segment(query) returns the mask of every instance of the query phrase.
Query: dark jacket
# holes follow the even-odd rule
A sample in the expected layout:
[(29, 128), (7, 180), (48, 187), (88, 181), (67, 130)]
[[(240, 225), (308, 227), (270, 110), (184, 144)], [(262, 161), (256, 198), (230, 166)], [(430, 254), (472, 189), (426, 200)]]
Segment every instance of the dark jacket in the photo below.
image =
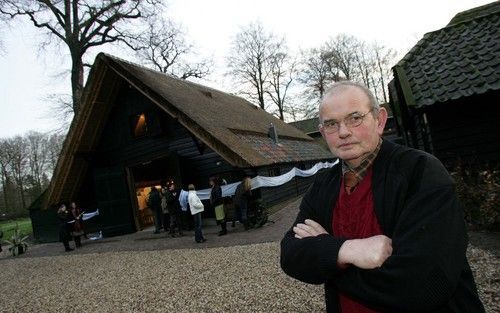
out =
[[(392, 239), (393, 253), (379, 269), (365, 270), (352, 266), (345, 270), (340, 270), (337, 266), (338, 252), (345, 239), (326, 235), (301, 239), (296, 239), (291, 228), (281, 242), (281, 266), (288, 275), (307, 283), (325, 284), (327, 312), (339, 312), (337, 290), (341, 291), (381, 312), (484, 312), (466, 256), (467, 238), (462, 209), (454, 189), (454, 182), (439, 160), (426, 153), (384, 141), (373, 166), (372, 188), (375, 212), (384, 234)], [(341, 166), (338, 165), (319, 174), (303, 199), (295, 224), (309, 218), (318, 222), (332, 235), (332, 212), (339, 194), (341, 179)]]
[(236, 188), (234, 198), (234, 203), (238, 206), (242, 208), (247, 208), (249, 202), (252, 196), (252, 194), (251, 190), (244, 190), (243, 185), (243, 183), (240, 183)]
[(180, 190), (176, 189), (172, 191), (167, 191), (167, 209), (170, 215), (171, 214), (178, 214), (182, 213), (182, 211), (179, 200), (180, 192)]
[(210, 204), (214, 207), (218, 206), (222, 204), (223, 204), (222, 192), (222, 188), (218, 185), (214, 185), (211, 190), (210, 199)]
[(62, 212), (58, 210), (57, 215), (59, 223), (59, 240), (62, 242), (69, 241), (71, 238), (70, 233), (73, 229), (73, 225), (67, 222), (73, 221), (73, 217), (71, 213), (66, 209), (67, 210)]
[(161, 195), (159, 191), (155, 188), (154, 190), (153, 188), (149, 194), (148, 200), (148, 204), (151, 210), (155, 211), (153, 212), (160, 211), (161, 211)]

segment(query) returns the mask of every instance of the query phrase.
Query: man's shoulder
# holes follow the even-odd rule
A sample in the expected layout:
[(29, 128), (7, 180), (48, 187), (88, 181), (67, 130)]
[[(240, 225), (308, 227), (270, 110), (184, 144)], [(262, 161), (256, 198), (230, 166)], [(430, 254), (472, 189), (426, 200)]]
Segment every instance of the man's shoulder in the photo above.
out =
[(452, 183), (451, 177), (441, 161), (431, 154), (427, 152), (409, 147), (400, 145), (393, 143), (388, 144), (390, 149), (386, 149), (379, 160), (380, 167), (377, 169), (386, 172), (406, 177), (409, 179), (415, 177), (415, 175), (427, 181), (430, 180), (439, 185)]
[(315, 174), (314, 183), (317, 187), (323, 186), (327, 184), (333, 180), (340, 177), (339, 173), (341, 173), (341, 161), (339, 158), (339, 162), (336, 162), (332, 167), (323, 169), (319, 171)]
[(401, 165), (410, 164), (423, 161), (438, 164), (442, 163), (433, 155), (429, 153), (424, 151), (390, 142), (384, 142), (383, 147), (379, 153), (380, 159), (388, 161), (393, 164), (399, 164)]

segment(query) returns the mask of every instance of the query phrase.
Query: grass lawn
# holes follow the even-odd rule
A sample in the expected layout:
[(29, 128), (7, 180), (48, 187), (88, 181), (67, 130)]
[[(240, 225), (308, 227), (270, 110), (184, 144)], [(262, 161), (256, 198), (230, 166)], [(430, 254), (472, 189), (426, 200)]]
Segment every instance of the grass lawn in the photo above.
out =
[(22, 236), (28, 235), (32, 234), (32, 227), (30, 218), (21, 218), (17, 219), (4, 221), (0, 221), (0, 231), (3, 231), (3, 238), (1, 239), (0, 240), (10, 240), (16, 226), (16, 222), (19, 227), (20, 232)]

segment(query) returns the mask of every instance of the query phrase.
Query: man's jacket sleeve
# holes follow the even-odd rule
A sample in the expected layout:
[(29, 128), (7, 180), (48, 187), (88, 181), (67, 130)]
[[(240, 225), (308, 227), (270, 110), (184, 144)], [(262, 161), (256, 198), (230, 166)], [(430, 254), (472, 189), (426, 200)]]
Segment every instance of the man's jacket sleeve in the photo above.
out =
[[(295, 238), (294, 233), (292, 228), (298, 223), (302, 223), (307, 219), (319, 220), (315, 214), (312, 214), (312, 209), (308, 202), (308, 196), (310, 193), (311, 188), (303, 199), (300, 208), (297, 218), (292, 227), (285, 235), (281, 242), (281, 258), (280, 260), (282, 269), (290, 276), (307, 283), (317, 284), (321, 284), (331, 279), (340, 272), (337, 266), (338, 251), (345, 240), (328, 235), (327, 234), (314, 237), (299, 239)], [(328, 225), (322, 225), (325, 229), (329, 229)]]

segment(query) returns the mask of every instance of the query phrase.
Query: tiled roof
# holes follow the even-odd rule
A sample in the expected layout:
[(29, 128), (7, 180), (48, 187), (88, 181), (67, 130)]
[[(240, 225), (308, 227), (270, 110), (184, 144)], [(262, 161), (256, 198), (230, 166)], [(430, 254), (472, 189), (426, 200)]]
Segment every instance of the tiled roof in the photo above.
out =
[(401, 83), (408, 105), (423, 106), (447, 101), (500, 89), (500, 2), (498, 1), (484, 6), (460, 13), (444, 28), (426, 34), (394, 68), (396, 75)]
[(323, 159), (333, 157), (326, 149), (324, 150), (318, 149), (318, 144), (311, 141), (303, 141), (299, 143), (297, 140), (286, 138), (279, 138), (278, 143), (275, 143), (270, 137), (257, 134), (250, 134), (236, 133), (237, 135), (244, 144), (248, 145), (266, 159), (270, 159), (277, 163), (300, 162), (309, 159)]
[(299, 121), (290, 122), (289, 125), (291, 125), (297, 128), (307, 134), (315, 133), (319, 131), (318, 127), (319, 121), (318, 117), (308, 119)]

